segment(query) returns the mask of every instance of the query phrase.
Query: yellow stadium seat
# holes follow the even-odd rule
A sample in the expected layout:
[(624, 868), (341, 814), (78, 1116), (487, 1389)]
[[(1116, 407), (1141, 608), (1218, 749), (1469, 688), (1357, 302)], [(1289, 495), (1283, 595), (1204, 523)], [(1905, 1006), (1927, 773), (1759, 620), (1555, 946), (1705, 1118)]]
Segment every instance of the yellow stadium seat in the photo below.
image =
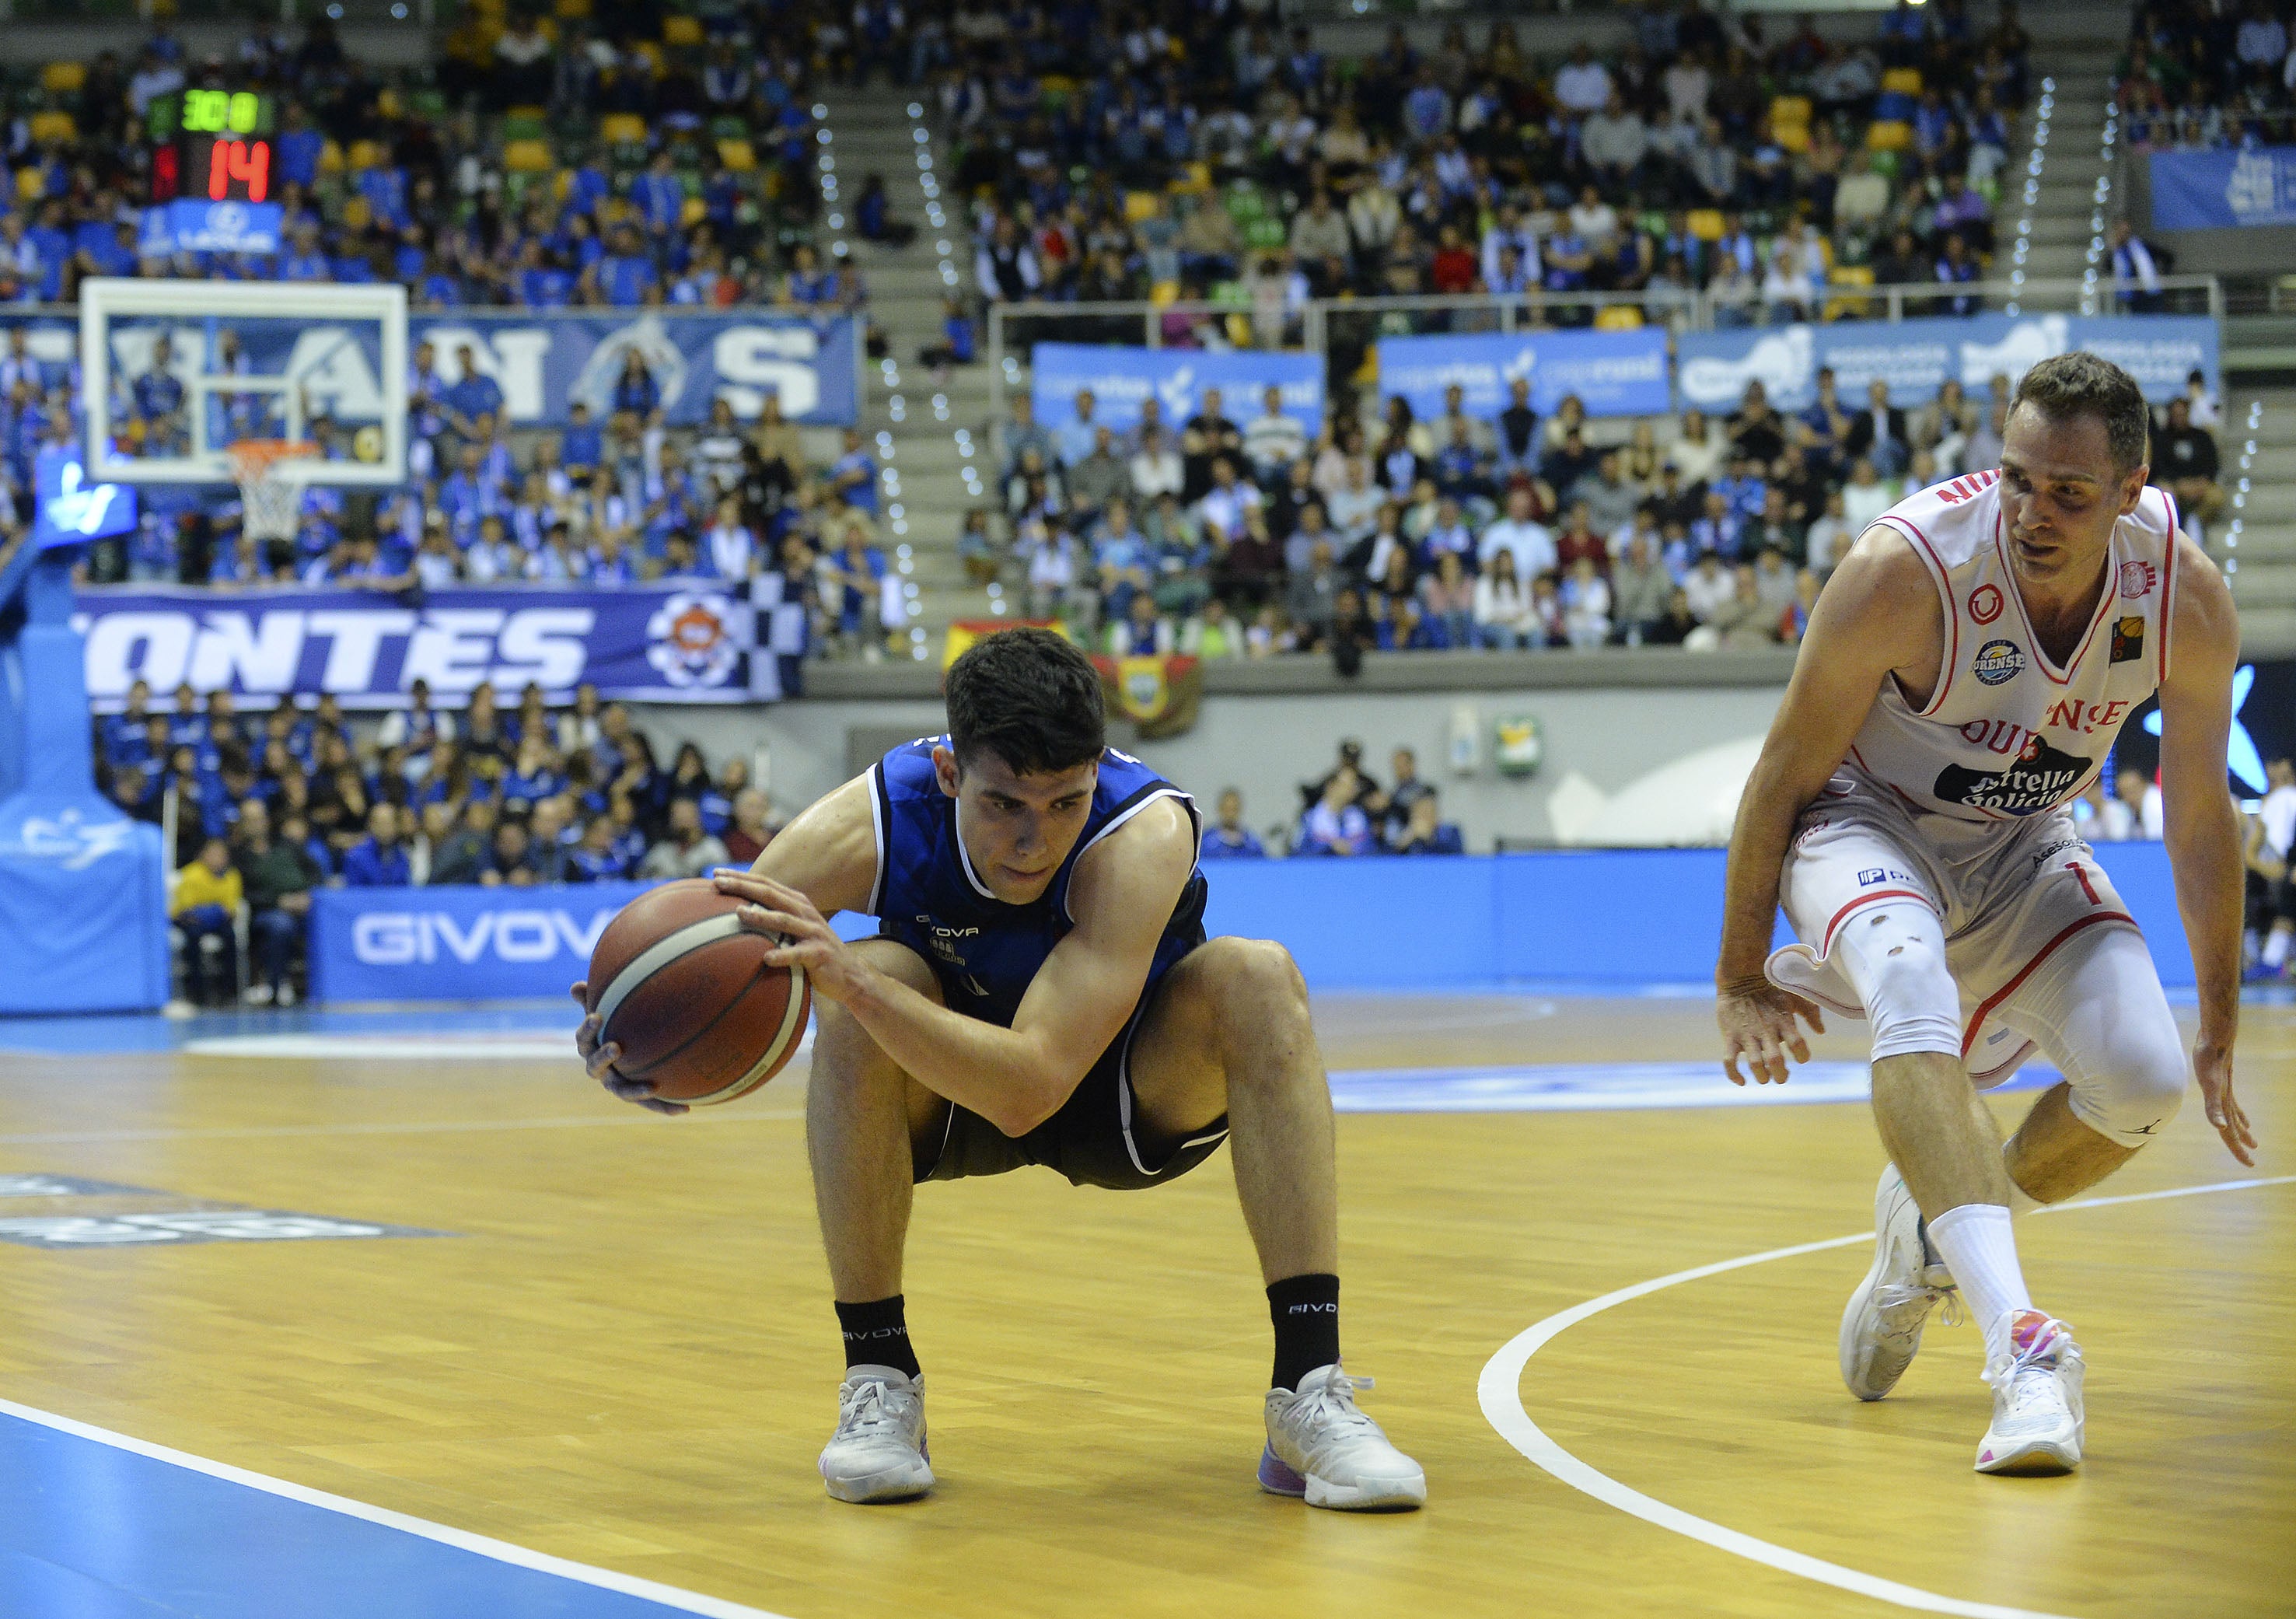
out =
[[(1868, 299), (1842, 295), (1839, 292), (1829, 298), (1824, 307), (1824, 318), (1827, 320), (1863, 318), (1871, 313)], [(1836, 289), (1873, 286), (1875, 283), (1874, 272), (1870, 265), (1839, 266), (1832, 272), (1831, 280)]]
[(1612, 304), (1603, 306), (1597, 310), (1594, 324), (1595, 329), (1609, 331), (1633, 331), (1642, 327), (1644, 320), (1639, 308), (1633, 305)]
[(506, 119), (536, 122), (542, 122), (547, 119), (548, 112), (547, 107), (538, 104), (522, 104), (507, 109)]
[(1812, 116), (1813, 106), (1809, 97), (1781, 95), (1774, 98), (1769, 110), (1773, 126), (1797, 125), (1807, 127)]
[(1224, 325), (1229, 341), (1238, 349), (1250, 349), (1256, 345), (1250, 318), (1240, 313), (1231, 313), (1225, 317)]
[(70, 95), (78, 93), (84, 86), (86, 73), (86, 64), (78, 61), (59, 61), (47, 63), (42, 70), (41, 81), (43, 88), (52, 95)]
[(547, 141), (537, 139), (522, 139), (505, 143), (502, 160), (506, 171), (516, 173), (537, 174), (549, 171), (554, 166), (553, 155)]
[(1771, 129), (1772, 136), (1779, 147), (1789, 152), (1798, 154), (1807, 152), (1810, 144), (1810, 133), (1807, 125), (1784, 124), (1773, 123)]
[(682, 227), (690, 227), (707, 217), (707, 204), (700, 197), (688, 197), (682, 202), (680, 222)]
[(405, 107), (398, 92), (395, 87), (385, 86), (378, 94), (376, 109), (379, 115), (384, 119), (396, 119), (405, 116)]
[(590, 0), (554, 0), (554, 13), (559, 20), (576, 21), (586, 19), (591, 13)]
[(1209, 194), (1213, 189), (1209, 165), (1200, 161), (1192, 161), (1186, 165), (1181, 177), (1172, 181), (1167, 188), (1175, 194)]
[(1885, 70), (1882, 78), (1881, 88), (1887, 93), (1895, 93), (1918, 96), (1924, 87), (1922, 72), (1918, 68), (1902, 67)]
[(1693, 235), (1703, 242), (1711, 242), (1719, 241), (1724, 233), (1725, 222), (1721, 210), (1711, 209), (1691, 210), (1686, 216), (1686, 223)]
[(348, 154), (348, 165), (356, 172), (389, 164), (389, 151), (381, 143), (372, 140), (362, 140), (353, 144)]
[(1867, 128), (1866, 144), (1869, 150), (1879, 152), (1901, 152), (1911, 148), (1913, 138), (1911, 125), (1900, 120), (1877, 120)]
[(45, 177), (41, 170), (36, 167), (28, 167), (17, 171), (15, 177), (15, 188), (19, 200), (28, 203), (37, 200), (45, 193)]
[(663, 44), (674, 47), (700, 46), (705, 41), (701, 21), (696, 17), (685, 14), (672, 14), (665, 18), (662, 33)]
[(345, 155), (340, 144), (331, 137), (323, 141), (318, 167), (320, 174), (330, 176), (340, 175), (345, 168)]
[(1158, 204), (1158, 194), (1152, 192), (1128, 191), (1125, 195), (1126, 220), (1128, 224), (1137, 224), (1154, 216)]
[(600, 139), (607, 144), (644, 144), (648, 137), (645, 120), (638, 115), (630, 113), (615, 113), (605, 116), (600, 122)]
[(29, 126), (30, 135), (36, 142), (45, 143), (53, 141), (68, 143), (77, 138), (77, 123), (70, 113), (59, 111), (47, 111), (36, 113), (31, 117)]
[(363, 230), (372, 222), (372, 208), (365, 194), (355, 193), (345, 198), (341, 205), (342, 224), (348, 228), (355, 231)]
[(757, 166), (754, 148), (748, 139), (728, 138), (717, 142), (717, 150), (720, 163), (727, 170), (737, 173), (753, 172)]
[(1160, 308), (1177, 301), (1181, 291), (1180, 284), (1176, 280), (1164, 280), (1154, 283), (1150, 291), (1150, 301)]
[(1065, 75), (1052, 74), (1044, 76), (1039, 82), (1041, 92), (1047, 95), (1054, 95), (1064, 98), (1073, 95), (1078, 87), (1077, 80)]

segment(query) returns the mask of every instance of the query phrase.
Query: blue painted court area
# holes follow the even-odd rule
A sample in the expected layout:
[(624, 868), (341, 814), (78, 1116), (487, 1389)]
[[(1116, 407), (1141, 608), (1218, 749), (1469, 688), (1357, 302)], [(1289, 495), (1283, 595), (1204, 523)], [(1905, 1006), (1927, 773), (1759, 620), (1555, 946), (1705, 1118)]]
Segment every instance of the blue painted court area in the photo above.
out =
[(0, 1401), (0, 1477), (8, 1480), (8, 1511), (0, 1514), (0, 1614), (36, 1619), (659, 1619), (693, 1614), (721, 1619), (776, 1619), (761, 1610), (585, 1566), (165, 1450)]

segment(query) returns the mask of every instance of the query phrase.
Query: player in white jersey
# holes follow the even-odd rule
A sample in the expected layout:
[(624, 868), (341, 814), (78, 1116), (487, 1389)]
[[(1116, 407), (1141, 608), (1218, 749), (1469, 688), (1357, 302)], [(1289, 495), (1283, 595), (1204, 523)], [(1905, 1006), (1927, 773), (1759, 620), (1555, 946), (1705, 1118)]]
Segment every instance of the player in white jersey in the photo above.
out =
[[(1744, 793), (1732, 845), (1717, 1010), (1731, 1079), (1745, 1057), (1759, 1082), (1783, 1082), (1827, 1007), (1873, 1024), (1873, 1106), (1890, 1162), (1876, 1191), (1877, 1255), (1841, 1324), (1841, 1374), (1859, 1399), (1880, 1399), (1906, 1369), (1930, 1311), (1956, 1286), (1983, 1330), (1996, 1409), (1974, 1465), (1984, 1473), (2064, 1472), (2079, 1462), (2081, 1354), (2064, 1323), (2033, 1306), (2019, 1266), (2010, 1213), (2069, 1198), (2115, 1171), (2174, 1116), (2187, 1082), (2188, 1059), (2143, 938), (2071, 822), (2069, 806), (2095, 777), (2125, 718), (2158, 689), (2167, 845), (2200, 990), (2199, 1033), (2189, 1059), (2211, 1123), (2243, 1164), (2256, 1143), (2232, 1089), (2243, 892), (2240, 834), (2225, 774), (2238, 630), (2228, 589), (2203, 553), (2180, 532), (2169, 497), (2146, 486), (2148, 414), (2134, 379), (2095, 356), (2069, 353), (2035, 366), (2017, 386), (1997, 471), (1968, 475), (1904, 499), (1866, 530), (1819, 598), (1788, 691)], [(2064, 1073), (2004, 1146), (1978, 1091), (2006, 1079), (2037, 1048)], [(1782, 902), (1801, 942), (1767, 957), (1774, 912)]]

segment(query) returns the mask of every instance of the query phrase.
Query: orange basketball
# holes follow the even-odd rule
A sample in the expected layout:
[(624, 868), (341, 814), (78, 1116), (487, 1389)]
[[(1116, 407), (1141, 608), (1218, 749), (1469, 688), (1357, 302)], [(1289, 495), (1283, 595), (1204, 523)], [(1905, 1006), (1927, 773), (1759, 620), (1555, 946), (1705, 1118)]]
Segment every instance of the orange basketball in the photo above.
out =
[(609, 925), (593, 952), (587, 977), (589, 1008), (602, 1019), (601, 1040), (622, 1046), (617, 1070), (628, 1078), (650, 1082), (661, 1099), (697, 1105), (727, 1102), (762, 1086), (783, 1067), (800, 1043), (810, 1007), (810, 989), (802, 970), (767, 965), (764, 957), (775, 942), (766, 935), (740, 927), (735, 914), (742, 901), (719, 892), (708, 879), (685, 879), (658, 886), (632, 901)]

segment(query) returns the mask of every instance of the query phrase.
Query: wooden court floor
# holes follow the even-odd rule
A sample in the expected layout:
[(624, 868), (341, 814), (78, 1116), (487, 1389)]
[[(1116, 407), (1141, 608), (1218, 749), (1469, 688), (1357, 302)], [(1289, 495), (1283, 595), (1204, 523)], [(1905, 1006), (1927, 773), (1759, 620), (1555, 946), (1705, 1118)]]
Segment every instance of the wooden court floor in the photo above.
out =
[[(420, 1227), (442, 1237), (51, 1251), (0, 1244), (0, 1397), (261, 1473), (797, 1619), (1070, 1615), (1862, 1615), (1905, 1610), (1685, 1538), (1564, 1485), (1502, 1439), (1477, 1401), (1485, 1362), (1530, 1324), (1601, 1294), (1691, 1267), (1866, 1229), (1880, 1154), (1863, 1105), (1346, 1116), (1340, 1121), (1346, 1360), (1379, 1380), (1365, 1405), (1428, 1468), (1428, 1509), (1382, 1518), (1316, 1513), (1253, 1491), (1269, 1337), (1225, 1154), (1176, 1187), (1144, 1196), (1078, 1191), (1045, 1172), (922, 1189), (908, 1271), (909, 1316), (928, 1374), (938, 1495), (915, 1506), (862, 1509), (830, 1502), (813, 1471), (840, 1372), (801, 1138), (800, 1071), (742, 1105), (676, 1122), (634, 1113), (587, 1087), (574, 1064), (193, 1056), (0, 1056), (0, 1173), (64, 1174), (237, 1204)], [(1862, 1407), (1842, 1393), (1833, 1362), (1840, 1305), (1869, 1259), (1861, 1245), (1734, 1270), (1627, 1303), (1566, 1329), (1529, 1363), (1518, 1388), (1527, 1415), (1589, 1467), (1649, 1497), (1773, 1545), (1945, 1597), (2084, 1619), (2296, 1613), (2296, 1184), (2068, 1212), (2020, 1226), (2036, 1295), (2076, 1325), (2089, 1358), (2089, 1466), (2069, 1480), (1981, 1479), (1968, 1466), (1988, 1409), (1974, 1329), (1937, 1329), (1897, 1396)], [(1713, 1040), (1703, 1001), (1460, 997), (1324, 999), (1318, 1019), (1333, 1066), (1704, 1059)], [(2289, 1171), (2296, 1161), (2296, 1008), (2250, 1007), (2239, 1075), (2265, 1148), (2253, 1172), (2228, 1159), (2190, 1103), (2168, 1135), (2100, 1192), (2122, 1195)]]

